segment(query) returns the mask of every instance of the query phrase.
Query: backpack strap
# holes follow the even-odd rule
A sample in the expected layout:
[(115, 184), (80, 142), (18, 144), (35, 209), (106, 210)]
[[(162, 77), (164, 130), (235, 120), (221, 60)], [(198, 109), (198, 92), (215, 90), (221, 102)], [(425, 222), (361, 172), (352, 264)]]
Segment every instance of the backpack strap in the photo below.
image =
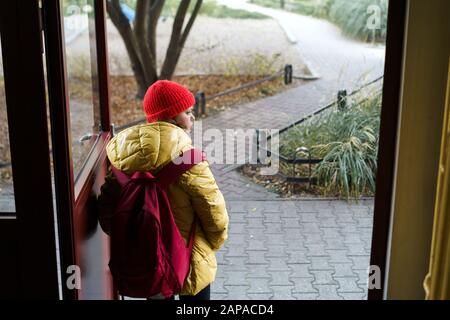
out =
[[(193, 148), (186, 151), (180, 156), (168, 164), (159, 172), (156, 175), (159, 185), (166, 188), (179, 177), (194, 166), (199, 163), (206, 160), (206, 157), (203, 151)], [(196, 223), (198, 217), (194, 216), (194, 220), (190, 231), (188, 244), (189, 252), (192, 252), (196, 229)]]
[(122, 189), (124, 187), (131, 179), (128, 175), (116, 168), (111, 164), (111, 170), (116, 178)]
[(199, 163), (206, 160), (205, 154), (200, 149), (193, 148), (186, 151), (180, 156), (168, 164), (162, 169), (156, 175), (158, 182), (162, 187), (166, 188), (179, 177), (194, 166)]

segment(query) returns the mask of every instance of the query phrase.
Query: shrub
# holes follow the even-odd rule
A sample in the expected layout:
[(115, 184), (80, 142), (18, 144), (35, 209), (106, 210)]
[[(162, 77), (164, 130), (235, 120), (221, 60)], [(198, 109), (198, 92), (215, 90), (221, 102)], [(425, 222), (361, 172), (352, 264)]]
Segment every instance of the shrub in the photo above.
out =
[(359, 104), (353, 103), (344, 110), (334, 109), (313, 117), (305, 122), (289, 130), (281, 136), (280, 153), (286, 157), (293, 158), (297, 148), (303, 146), (309, 148), (313, 158), (324, 159), (314, 168), (314, 174), (318, 180), (318, 185), (324, 188), (326, 194), (339, 194), (347, 198), (351, 196), (357, 197), (362, 194), (373, 194), (375, 190), (375, 178), (377, 166), (377, 159), (379, 136), (379, 123), (381, 103), (381, 95), (376, 95)]

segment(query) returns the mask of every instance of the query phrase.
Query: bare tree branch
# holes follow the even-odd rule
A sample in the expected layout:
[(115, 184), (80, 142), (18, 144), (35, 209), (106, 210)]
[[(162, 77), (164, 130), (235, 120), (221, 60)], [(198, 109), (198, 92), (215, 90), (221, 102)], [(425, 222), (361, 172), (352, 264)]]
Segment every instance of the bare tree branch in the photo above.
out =
[(173, 24), (172, 33), (171, 37), (164, 62), (161, 71), (160, 78), (165, 79), (169, 79), (172, 77), (174, 69), (174, 61), (177, 61), (181, 48), (179, 47), (182, 28), (183, 26), (185, 17), (191, 0), (182, 0), (178, 8)]
[(181, 38), (180, 45), (181, 49), (183, 47), (191, 29), (196, 18), (201, 7), (203, 0), (197, 0), (196, 4), (188, 22), (183, 32), (183, 34)]
[(148, 9), (150, 6), (150, 0), (141, 0), (137, 1), (136, 6), (135, 12), (136, 12), (134, 24), (134, 30), (137, 36), (138, 35), (143, 35), (145, 34), (145, 30), (146, 22), (148, 18)]
[(142, 96), (145, 89), (145, 83), (146, 83), (144, 70), (143, 70), (139, 55), (138, 50), (136, 43), (135, 36), (132, 30), (128, 20), (121, 10), (120, 5), (118, 0), (110, 0), (106, 1), (107, 7), (107, 11), (113, 23), (116, 27), (120, 34), (123, 40), (128, 54), (130, 58), (132, 69), (139, 87), (138, 91), (138, 96)]
[(158, 22), (160, 16), (164, 5), (166, 0), (153, 0), (149, 8), (149, 15), (147, 27), (148, 43), (151, 55), (152, 55), (155, 61), (155, 66), (157, 63), (157, 53), (156, 46), (157, 34), (156, 34)]

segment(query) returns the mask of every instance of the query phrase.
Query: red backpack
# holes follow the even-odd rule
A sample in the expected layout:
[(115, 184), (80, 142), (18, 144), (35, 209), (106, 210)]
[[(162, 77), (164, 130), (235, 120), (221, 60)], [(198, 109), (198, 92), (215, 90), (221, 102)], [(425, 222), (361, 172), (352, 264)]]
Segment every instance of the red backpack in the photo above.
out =
[(167, 298), (180, 292), (189, 270), (196, 223), (195, 218), (192, 226), (187, 247), (176, 225), (174, 219), (166, 192), (167, 187), (181, 175), (196, 164), (204, 160), (204, 155), (199, 149), (189, 149), (179, 158), (166, 165), (158, 174), (153, 175), (149, 172), (135, 172), (131, 177), (111, 166), (113, 172), (122, 188), (120, 200), (112, 220), (111, 235), (111, 255), (109, 266), (116, 286), (120, 295), (138, 298), (146, 298), (160, 294)]

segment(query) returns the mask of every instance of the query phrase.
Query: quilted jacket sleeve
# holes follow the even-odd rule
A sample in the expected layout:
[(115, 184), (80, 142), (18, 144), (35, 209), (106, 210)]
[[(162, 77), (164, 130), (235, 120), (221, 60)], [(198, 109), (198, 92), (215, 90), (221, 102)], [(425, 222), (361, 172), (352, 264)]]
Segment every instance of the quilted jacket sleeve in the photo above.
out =
[(109, 235), (111, 230), (111, 223), (114, 212), (120, 196), (121, 188), (119, 184), (110, 170), (105, 178), (105, 182), (102, 186), (100, 195), (99, 195), (97, 204), (98, 204), (99, 215), (98, 217), (100, 225), (103, 231)]
[(178, 183), (185, 192), (191, 197), (191, 201), (193, 208), (199, 219), (204, 232), (208, 241), (211, 245), (212, 249), (217, 250), (223, 245), (228, 236), (228, 225), (229, 219), (224, 198), (217, 185), (208, 163), (205, 161), (198, 164), (193, 167), (179, 178)]

